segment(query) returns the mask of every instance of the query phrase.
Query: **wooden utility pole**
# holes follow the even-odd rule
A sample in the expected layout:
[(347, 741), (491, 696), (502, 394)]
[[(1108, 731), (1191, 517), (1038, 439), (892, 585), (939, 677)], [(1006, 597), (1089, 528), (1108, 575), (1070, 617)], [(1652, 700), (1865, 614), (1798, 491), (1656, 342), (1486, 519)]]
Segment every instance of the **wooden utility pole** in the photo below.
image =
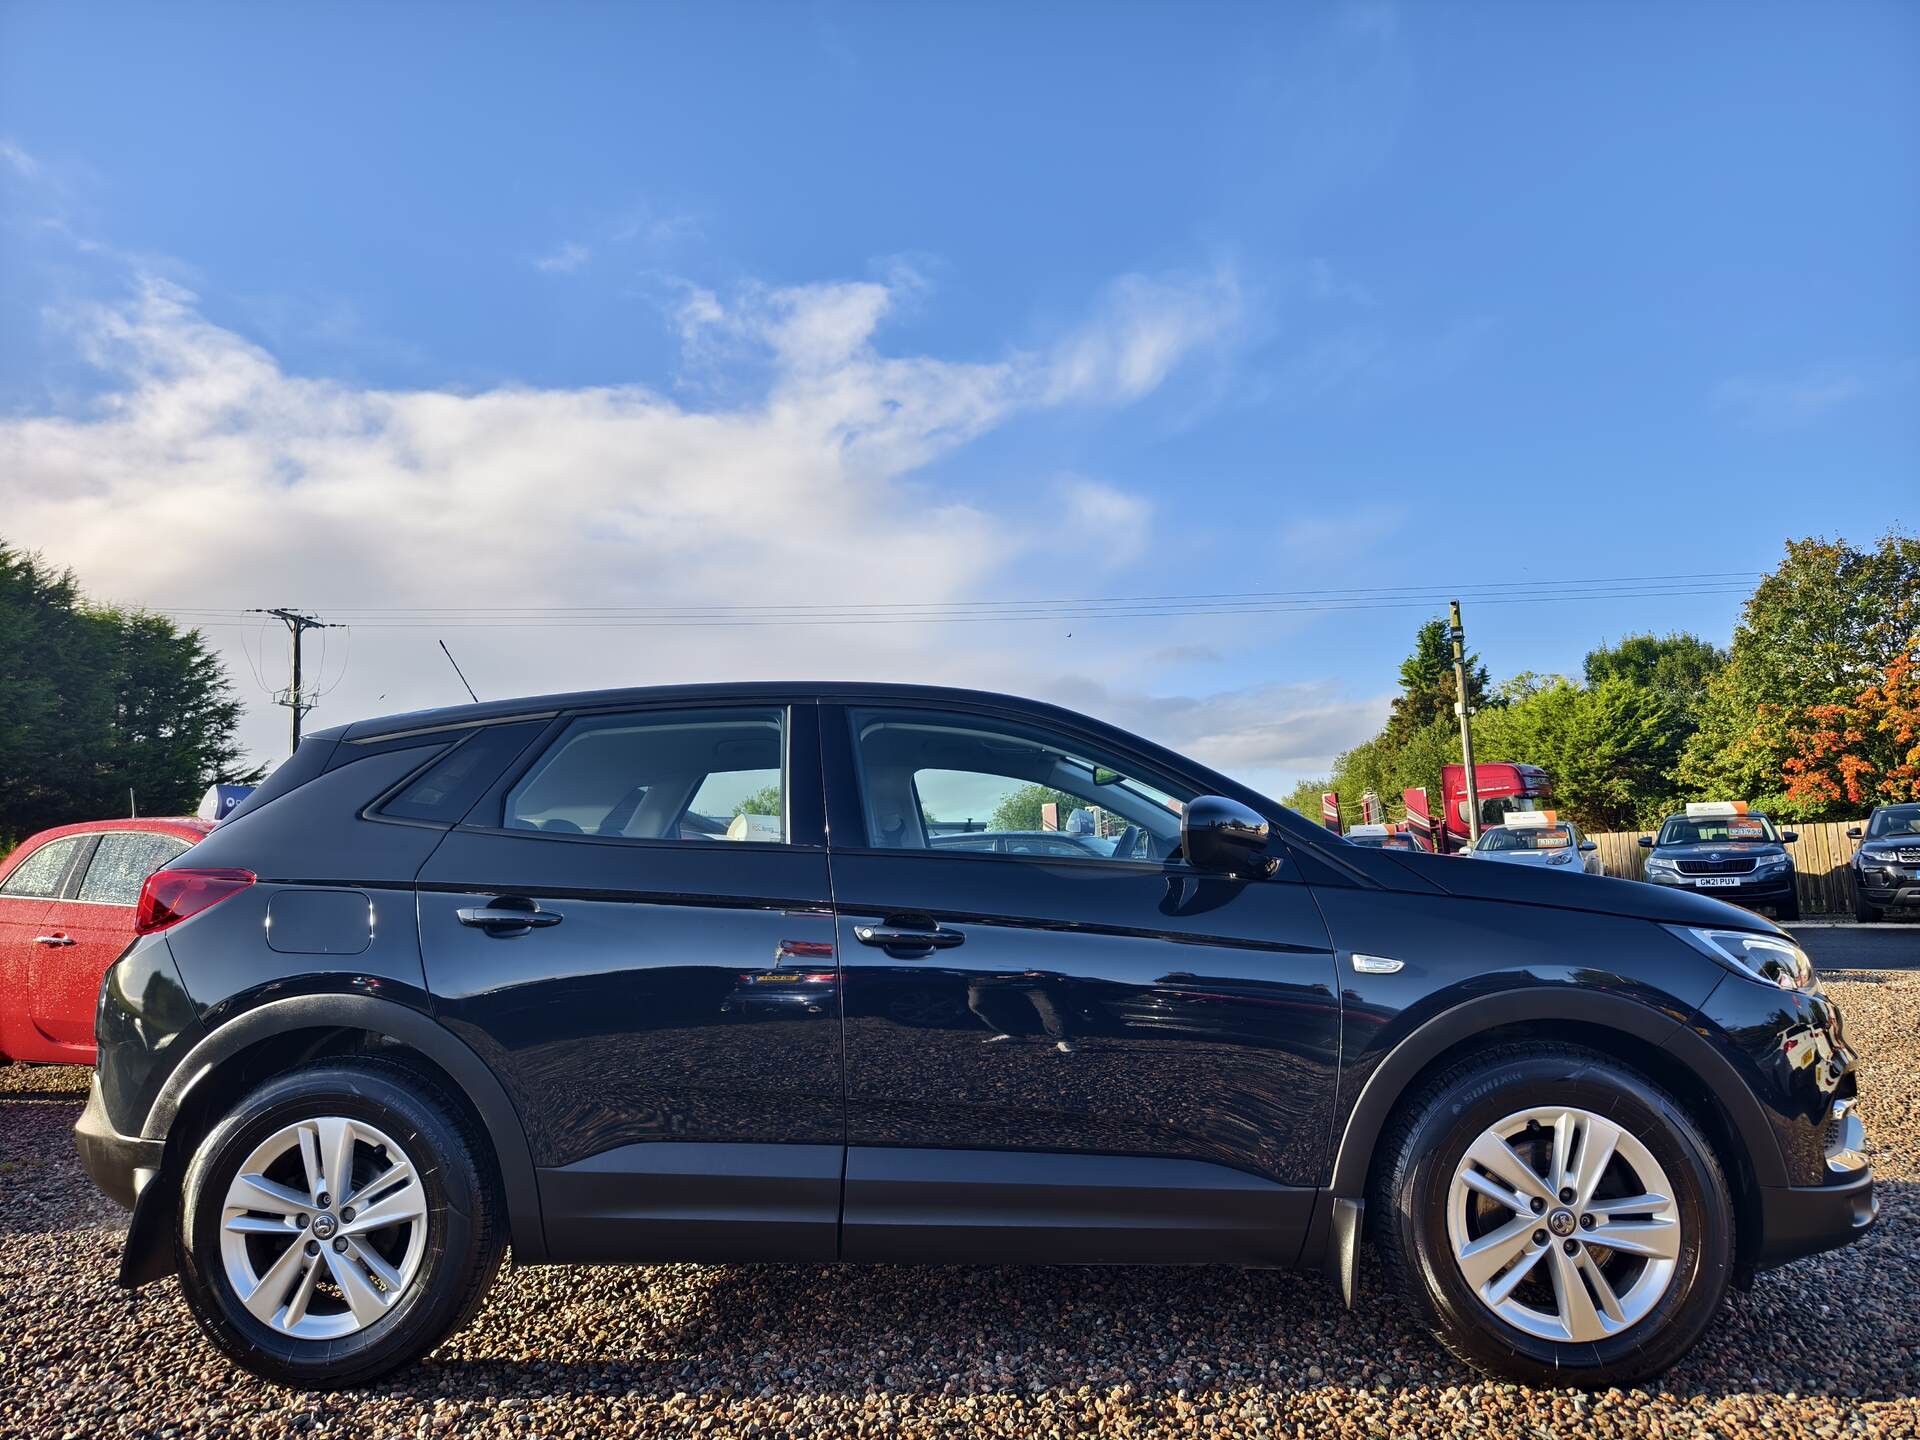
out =
[(293, 609), (255, 607), (252, 613), (262, 613), (279, 618), (288, 628), (291, 641), (291, 683), (288, 689), (275, 695), (275, 702), (291, 709), (291, 746), (296, 751), (300, 742), (303, 716), (314, 707), (303, 688), (302, 669), (302, 636), (306, 630), (318, 628), (338, 628), (310, 614)]
[(1480, 832), (1479, 798), (1471, 726), (1471, 708), (1467, 701), (1466, 658), (1461, 606), (1459, 600), (1450, 601), (1450, 622), (1452, 654), (1456, 684), (1456, 709), (1461, 729), (1470, 843), (1477, 843)]

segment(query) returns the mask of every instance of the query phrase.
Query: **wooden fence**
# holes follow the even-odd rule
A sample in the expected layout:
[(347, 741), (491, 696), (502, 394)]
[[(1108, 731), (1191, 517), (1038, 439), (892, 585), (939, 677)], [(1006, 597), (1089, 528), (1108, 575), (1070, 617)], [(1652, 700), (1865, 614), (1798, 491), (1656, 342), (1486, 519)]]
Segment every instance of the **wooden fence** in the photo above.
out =
[[(1851, 915), (1854, 901), (1850, 862), (1858, 843), (1846, 835), (1848, 827), (1865, 827), (1863, 820), (1785, 826), (1796, 831), (1799, 838), (1786, 847), (1795, 862), (1798, 894), (1803, 913)], [(1593, 834), (1608, 875), (1637, 879), (1642, 878), (1647, 850), (1638, 844), (1642, 835), (1652, 836), (1652, 831)]]

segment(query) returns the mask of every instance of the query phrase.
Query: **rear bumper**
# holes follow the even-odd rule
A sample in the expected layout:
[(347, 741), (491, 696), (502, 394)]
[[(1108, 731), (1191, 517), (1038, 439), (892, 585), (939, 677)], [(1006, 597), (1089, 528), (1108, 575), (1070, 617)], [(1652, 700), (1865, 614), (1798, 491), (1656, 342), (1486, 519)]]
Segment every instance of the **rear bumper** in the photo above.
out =
[(1759, 1191), (1763, 1239), (1752, 1268), (1763, 1270), (1852, 1243), (1870, 1230), (1877, 1220), (1879, 1207), (1870, 1170), (1863, 1169), (1857, 1176), (1843, 1183), (1811, 1187), (1761, 1187)]
[(75, 1126), (75, 1142), (85, 1171), (99, 1189), (124, 1208), (133, 1209), (140, 1190), (158, 1172), (164, 1150), (164, 1141), (122, 1135), (114, 1130), (108, 1118), (96, 1074), (90, 1086), (87, 1104)]

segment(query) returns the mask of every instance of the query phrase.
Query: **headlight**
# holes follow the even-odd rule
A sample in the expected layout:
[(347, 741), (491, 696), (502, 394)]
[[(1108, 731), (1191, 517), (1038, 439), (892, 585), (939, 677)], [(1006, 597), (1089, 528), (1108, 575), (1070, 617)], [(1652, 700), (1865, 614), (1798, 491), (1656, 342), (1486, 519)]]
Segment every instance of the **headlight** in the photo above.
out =
[(1799, 945), (1784, 937), (1750, 932), (1671, 926), (1669, 931), (1711, 957), (1750, 977), (1786, 990), (1809, 990), (1816, 980), (1811, 962)]
[(1789, 857), (1784, 854), (1774, 854), (1760, 856), (1756, 863), (1756, 870), (1767, 870), (1782, 867), (1789, 863)]
[(1657, 877), (1677, 878), (1679, 873), (1677, 862), (1668, 859), (1652, 858), (1645, 863), (1645, 874), (1650, 878)]

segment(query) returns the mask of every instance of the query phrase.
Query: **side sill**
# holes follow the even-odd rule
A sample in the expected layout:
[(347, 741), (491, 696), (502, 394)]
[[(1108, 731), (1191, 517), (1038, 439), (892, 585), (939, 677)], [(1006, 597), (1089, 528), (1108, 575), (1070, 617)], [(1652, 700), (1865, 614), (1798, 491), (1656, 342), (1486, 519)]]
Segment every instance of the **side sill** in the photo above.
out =
[(836, 1258), (843, 1148), (833, 1145), (658, 1141), (621, 1146), (567, 1166), (536, 1171), (550, 1261), (562, 1263), (755, 1262), (830, 1262)]
[(848, 1151), (841, 1255), (852, 1262), (1026, 1264), (1218, 1264), (1270, 1268), (1297, 1263), (1317, 1193), (1204, 1162), (1146, 1157), (1035, 1152), (852, 1147)]

